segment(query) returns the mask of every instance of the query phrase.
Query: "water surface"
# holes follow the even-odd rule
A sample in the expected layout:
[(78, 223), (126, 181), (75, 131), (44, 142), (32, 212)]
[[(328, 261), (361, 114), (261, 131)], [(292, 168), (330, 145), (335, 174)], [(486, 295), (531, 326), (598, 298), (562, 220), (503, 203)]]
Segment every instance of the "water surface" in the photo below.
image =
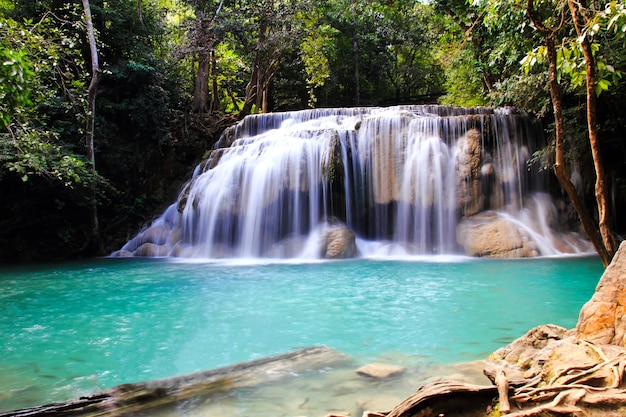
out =
[(447, 364), (481, 359), (539, 324), (552, 323), (570, 328), (575, 325), (580, 307), (591, 297), (603, 269), (597, 257), (581, 257), (523, 260), (484, 260), (433, 257), (398, 261), (366, 259), (334, 262), (278, 263), (179, 262), (163, 259), (102, 259), (83, 262), (0, 268), (0, 411), (74, 398), (120, 384), (181, 375), (285, 352), (310, 345), (326, 345), (352, 356), (357, 364), (389, 359), (409, 368), (418, 363)]

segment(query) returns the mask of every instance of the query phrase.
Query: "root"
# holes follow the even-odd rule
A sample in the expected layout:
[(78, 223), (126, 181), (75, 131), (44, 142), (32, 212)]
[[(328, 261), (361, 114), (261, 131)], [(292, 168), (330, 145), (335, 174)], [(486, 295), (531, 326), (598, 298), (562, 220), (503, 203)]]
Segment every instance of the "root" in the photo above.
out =
[(467, 414), (455, 414), (457, 408), (451, 407), (452, 402), (460, 400), (465, 401), (465, 409), (474, 408), (476, 416), (494, 415), (494, 403), (498, 408), (496, 415), (505, 415), (509, 417), (585, 416), (590, 409), (614, 408), (626, 405), (626, 388), (623, 380), (626, 367), (626, 350), (617, 350), (614, 346), (605, 348), (581, 341), (597, 358), (597, 362), (585, 365), (573, 364), (548, 375), (543, 373), (531, 379), (518, 381), (507, 381), (505, 370), (505, 364), (488, 366), (484, 372), (493, 382), (495, 386), (485, 387), (442, 381), (421, 387), (414, 394), (390, 411), (376, 414), (385, 417), (411, 417), (419, 415), (436, 416), (440, 415), (454, 416)]

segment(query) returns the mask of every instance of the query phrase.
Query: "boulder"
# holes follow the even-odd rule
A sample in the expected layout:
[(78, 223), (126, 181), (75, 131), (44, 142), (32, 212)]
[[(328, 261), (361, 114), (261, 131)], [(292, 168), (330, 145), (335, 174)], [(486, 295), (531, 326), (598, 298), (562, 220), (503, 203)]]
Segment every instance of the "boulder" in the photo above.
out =
[(403, 373), (406, 369), (403, 367), (379, 363), (372, 363), (358, 368), (355, 372), (361, 375), (377, 379), (383, 379)]
[(335, 224), (328, 227), (322, 231), (320, 242), (321, 243), (320, 252), (322, 258), (331, 259), (342, 259), (354, 257), (357, 253), (355, 234), (342, 224)]
[(602, 276), (591, 299), (585, 304), (581, 310), (576, 328), (577, 338), (599, 344), (609, 344), (626, 347), (626, 240), (620, 246), (612, 261)]
[(527, 232), (526, 232), (514, 222), (499, 216), (493, 212), (484, 212), (461, 222), (457, 227), (457, 241), (464, 249), (467, 255), (472, 256), (498, 258), (513, 258), (534, 257), (540, 255), (536, 244)]

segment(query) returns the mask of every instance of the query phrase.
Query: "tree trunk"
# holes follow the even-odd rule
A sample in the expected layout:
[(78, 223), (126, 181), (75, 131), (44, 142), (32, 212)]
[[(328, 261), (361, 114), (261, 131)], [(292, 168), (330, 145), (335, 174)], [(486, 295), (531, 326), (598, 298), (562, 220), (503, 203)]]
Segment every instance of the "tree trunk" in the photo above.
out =
[(209, 57), (209, 53), (205, 51), (201, 51), (198, 55), (198, 67), (196, 72), (194, 90), (194, 95), (192, 107), (193, 113), (208, 113), (208, 77), (210, 65)]
[[(196, 15), (196, 29), (195, 38), (192, 43), (197, 52), (198, 67), (195, 72), (194, 83), (194, 93), (192, 105), (192, 112), (200, 114), (208, 113), (210, 109), (209, 102), (210, 91), (209, 82), (210, 75), (217, 74), (216, 61), (214, 56), (216, 44), (220, 43), (218, 38), (217, 40), (212, 30), (213, 25), (219, 14), (223, 5), (223, 0), (221, 0), (212, 18), (208, 20), (205, 10), (205, 1), (201, 0), (196, 3), (195, 11)], [(218, 99), (218, 95), (213, 91), (214, 101)], [(217, 106), (219, 109), (219, 102)]]
[(262, 97), (263, 93), (262, 82), (262, 74), (263, 72), (261, 68), (259, 68), (258, 75), (256, 79), (256, 85), (255, 89), (256, 93), (255, 99), (256, 97), (255, 104), (254, 113), (257, 114), (262, 112)]
[(210, 55), (211, 69), (212, 89), (212, 93), (211, 112), (219, 112), (221, 109), (221, 103), (219, 91), (218, 77), (219, 73), (217, 60), (215, 55), (215, 51), (212, 51)]
[(355, 99), (355, 105), (360, 107), (360, 86), (359, 63), (359, 58), (358, 54), (359, 52), (357, 34), (355, 28), (355, 32), (353, 36), (352, 50), (353, 60), (354, 77)]
[(268, 111), (268, 103), (269, 87), (266, 86), (263, 90), (262, 99), (262, 111), (263, 113), (267, 113)]
[(255, 102), (257, 93), (258, 75), (259, 70), (258, 69), (259, 64), (255, 57), (255, 60), (250, 80), (246, 87), (246, 93), (244, 103), (242, 108), (238, 115), (239, 120), (240, 119), (250, 114), (253, 106)]
[(246, 91), (246, 95), (242, 109), (237, 117), (242, 118), (251, 113), (254, 104), (256, 107), (255, 112), (260, 112), (262, 103), (261, 100), (263, 80), (263, 71), (261, 68), (261, 57), (263, 45), (267, 38), (268, 25), (264, 22), (260, 22), (260, 26), (258, 39), (256, 45), (256, 51), (249, 83), (247, 84)]
[[(95, 108), (97, 88), (100, 80), (101, 72), (99, 65), (98, 53), (89, 0), (82, 0), (84, 10), (88, 41), (90, 49), (92, 76), (88, 89), (88, 108), (86, 120), (86, 148), (91, 170), (95, 173), (95, 152), (94, 141), (95, 119)], [(90, 242), (88, 246), (92, 249), (98, 248), (99, 244), (99, 226), (96, 195), (95, 183), (94, 181), (92, 199), (90, 207), (90, 234), (89, 238)]]
[(586, 67), (586, 96), (588, 135), (596, 174), (595, 193), (598, 211), (599, 228), (602, 241), (607, 253), (607, 259), (602, 258), (605, 266), (609, 264), (617, 249), (617, 243), (611, 228), (611, 220), (609, 194), (605, 179), (605, 173), (598, 135), (596, 111), (597, 106), (596, 87), (596, 66), (589, 38), (583, 33), (584, 21), (579, 7), (585, 7), (585, 1), (576, 2), (569, 0), (568, 3), (573, 19), (577, 34), (580, 40)]
[(526, 10), (531, 21), (544, 38), (546, 44), (549, 67), (548, 71), (550, 92), (555, 122), (555, 162), (553, 169), (560, 184), (570, 199), (580, 219), (583, 229), (597, 251), (605, 267), (610, 261), (613, 255), (608, 253), (603, 243), (602, 237), (583, 201), (571, 181), (565, 165), (565, 139), (560, 88), (557, 76), (557, 55), (554, 37), (556, 30), (546, 27), (536, 15), (533, 5), (533, 0), (527, 0)]

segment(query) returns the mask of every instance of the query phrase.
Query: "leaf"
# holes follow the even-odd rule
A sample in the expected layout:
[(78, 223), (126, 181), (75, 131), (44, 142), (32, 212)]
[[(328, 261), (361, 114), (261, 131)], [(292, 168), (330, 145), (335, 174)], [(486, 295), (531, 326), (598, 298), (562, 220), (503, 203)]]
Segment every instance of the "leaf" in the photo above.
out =
[(600, 96), (599, 95), (604, 91), (607, 91), (611, 85), (610, 81), (609, 81), (605, 79), (600, 79), (596, 84), (596, 89), (595, 87), (596, 95)]

